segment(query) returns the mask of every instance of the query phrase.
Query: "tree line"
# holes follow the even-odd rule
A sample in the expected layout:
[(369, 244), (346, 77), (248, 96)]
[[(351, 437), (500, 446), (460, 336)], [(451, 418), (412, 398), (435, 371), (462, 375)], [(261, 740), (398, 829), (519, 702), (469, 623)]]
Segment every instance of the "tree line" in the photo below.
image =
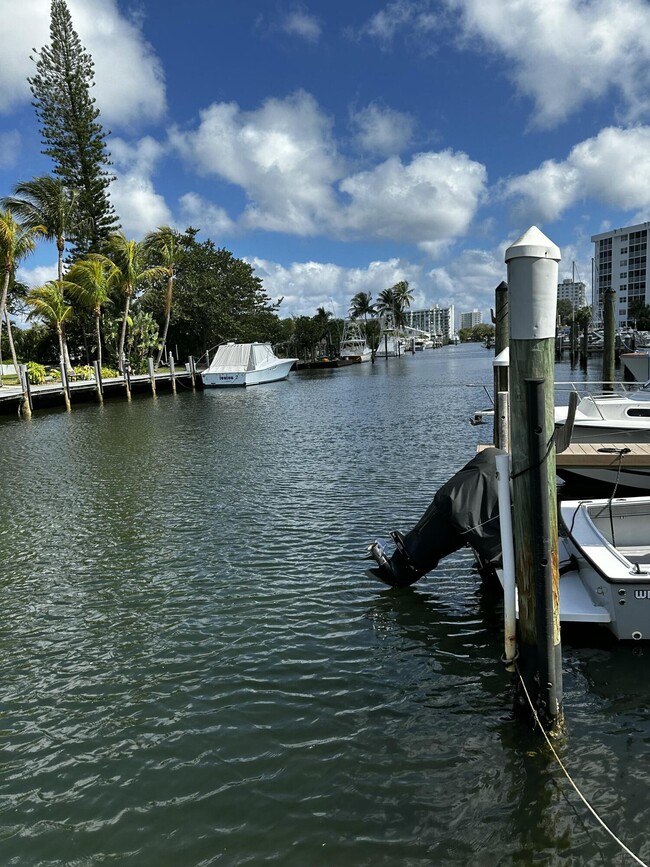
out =
[[(363, 321), (359, 323), (369, 346), (374, 352), (378, 347), (382, 329), (391, 328), (399, 328), (407, 324), (407, 311), (414, 297), (407, 281), (400, 281), (393, 286), (381, 291), (373, 304), (372, 292), (358, 292), (351, 299), (348, 314), (349, 318)], [(326, 356), (333, 357), (338, 355), (345, 328), (345, 320), (335, 318), (334, 313), (320, 306), (314, 316), (300, 316), (293, 319), (292, 343), (301, 358), (314, 360), (319, 348), (324, 349)]]
[[(190, 226), (182, 232), (163, 225), (140, 240), (126, 238), (110, 200), (111, 163), (99, 111), (91, 94), (94, 83), (94, 64), (75, 31), (65, 0), (51, 0), (50, 43), (32, 56), (36, 72), (29, 80), (45, 153), (53, 163), (51, 174), (16, 183), (11, 195), (0, 198), (0, 351), (17, 365), (19, 358), (49, 363), (58, 357), (68, 366), (93, 360), (122, 369), (127, 358), (133, 368), (143, 365), (148, 354), (155, 354), (157, 366), (167, 345), (180, 357), (199, 356), (223, 340), (286, 340), (291, 329), (277, 314), (282, 299), (272, 302), (250, 265), (208, 240), (198, 241), (198, 230)], [(58, 257), (57, 278), (30, 290), (15, 278), (19, 267), (42, 240), (55, 243)], [(12, 329), (10, 314), (23, 313), (34, 323), (29, 329)]]

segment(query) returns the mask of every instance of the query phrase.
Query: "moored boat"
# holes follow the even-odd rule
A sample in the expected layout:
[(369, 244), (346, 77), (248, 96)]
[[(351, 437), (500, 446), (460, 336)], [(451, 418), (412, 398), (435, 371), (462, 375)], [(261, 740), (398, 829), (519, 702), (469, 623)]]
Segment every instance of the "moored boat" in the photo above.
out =
[[(645, 443), (650, 442), (650, 380), (633, 392), (615, 392), (584, 395), (577, 404), (573, 426), (572, 442), (607, 443)], [(565, 423), (567, 416), (567, 407), (555, 407), (555, 426)]]
[(239, 343), (229, 342), (218, 347), (217, 352), (209, 367), (200, 374), (205, 387), (240, 387), (273, 382), (286, 378), (297, 358), (278, 358), (269, 343)]
[(351, 319), (345, 322), (344, 331), (340, 346), (339, 357), (344, 360), (351, 360), (361, 362), (366, 362), (372, 360), (372, 351), (359, 324)]
[[(650, 638), (650, 496), (627, 498), (583, 500), (568, 500), (560, 503), (560, 514), (566, 536), (563, 543), (575, 564), (575, 570), (595, 609), (600, 609), (600, 615), (608, 614), (607, 618), (602, 620), (616, 637), (623, 640), (640, 640)], [(560, 581), (560, 595), (562, 596), (563, 576)]]

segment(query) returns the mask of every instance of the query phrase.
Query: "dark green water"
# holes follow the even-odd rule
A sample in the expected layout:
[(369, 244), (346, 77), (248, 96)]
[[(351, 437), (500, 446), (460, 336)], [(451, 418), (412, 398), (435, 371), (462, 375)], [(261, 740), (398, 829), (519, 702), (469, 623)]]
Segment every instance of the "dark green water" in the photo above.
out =
[[(491, 383), (491, 354), (480, 347), (452, 347), (330, 372), (292, 374), (288, 381), (245, 391), (188, 393), (76, 407), (72, 413), (37, 414), (32, 421), (0, 421), (2, 508), (0, 550), (2, 690), (0, 696), (0, 865), (235, 865), (428, 867), (432, 865), (622, 865), (631, 863), (587, 812), (535, 734), (510, 721), (511, 686), (501, 666), (500, 602), (479, 585), (468, 552), (458, 552), (412, 589), (393, 592), (365, 578), (360, 554), (375, 535), (414, 524), (438, 487), (470, 458), (487, 429), (470, 427), (467, 419), (487, 403), (483, 391), (466, 383)], [(630, 848), (649, 860), (650, 651), (579, 637), (564, 642), (565, 731), (556, 746), (585, 795)]]

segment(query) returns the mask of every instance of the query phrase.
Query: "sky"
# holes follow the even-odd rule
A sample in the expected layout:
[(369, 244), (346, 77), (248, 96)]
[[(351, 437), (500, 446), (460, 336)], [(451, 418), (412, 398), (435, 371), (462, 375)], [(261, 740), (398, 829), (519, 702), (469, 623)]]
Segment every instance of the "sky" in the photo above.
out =
[[(592, 234), (650, 220), (650, 2), (643, 0), (400, 0), (393, 2), (321, 0), (299, 3), (271, 0), (67, 0), (74, 27), (95, 62), (95, 96), (116, 176), (110, 194), (124, 233), (135, 239), (162, 225), (199, 228), (199, 241), (208, 238), (251, 264), (273, 301), (281, 297), (280, 316), (312, 315), (322, 306), (343, 318), (356, 292), (378, 292), (406, 279), (414, 295), (412, 309), (455, 304), (456, 315), (477, 309), (489, 323), (496, 285), (507, 278), (504, 250), (533, 224), (561, 248), (560, 280), (574, 275), (591, 289)], [(33, 53), (49, 42), (49, 0), (0, 0), (0, 195), (11, 195), (15, 184), (52, 171), (42, 145), (27, 79), (34, 71)], [(56, 250), (44, 242), (18, 273), (31, 287), (56, 276)]]

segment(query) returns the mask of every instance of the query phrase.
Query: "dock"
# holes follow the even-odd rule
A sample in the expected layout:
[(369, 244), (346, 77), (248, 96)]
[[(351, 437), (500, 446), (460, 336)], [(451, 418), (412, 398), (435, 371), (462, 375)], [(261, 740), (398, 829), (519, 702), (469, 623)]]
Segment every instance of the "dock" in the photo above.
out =
[[(102, 395), (104, 399), (123, 398), (127, 397), (127, 386), (131, 393), (170, 391), (176, 386), (190, 389), (194, 387), (191, 374), (184, 369), (180, 369), (173, 374), (169, 372), (151, 374), (129, 374), (128, 379), (123, 376), (102, 379)], [(54, 407), (65, 408), (65, 386), (60, 381), (29, 386), (33, 410)], [(0, 415), (18, 415), (24, 398), (22, 388), (18, 386), (1, 385), (0, 390)], [(99, 400), (96, 380), (78, 380), (68, 382), (71, 404)], [(194, 375), (195, 387), (202, 388), (202, 381), (200, 375)]]
[(558, 469), (572, 467), (617, 468), (619, 465), (626, 468), (641, 467), (650, 467), (650, 443), (571, 443), (564, 451), (556, 455), (556, 465)]

